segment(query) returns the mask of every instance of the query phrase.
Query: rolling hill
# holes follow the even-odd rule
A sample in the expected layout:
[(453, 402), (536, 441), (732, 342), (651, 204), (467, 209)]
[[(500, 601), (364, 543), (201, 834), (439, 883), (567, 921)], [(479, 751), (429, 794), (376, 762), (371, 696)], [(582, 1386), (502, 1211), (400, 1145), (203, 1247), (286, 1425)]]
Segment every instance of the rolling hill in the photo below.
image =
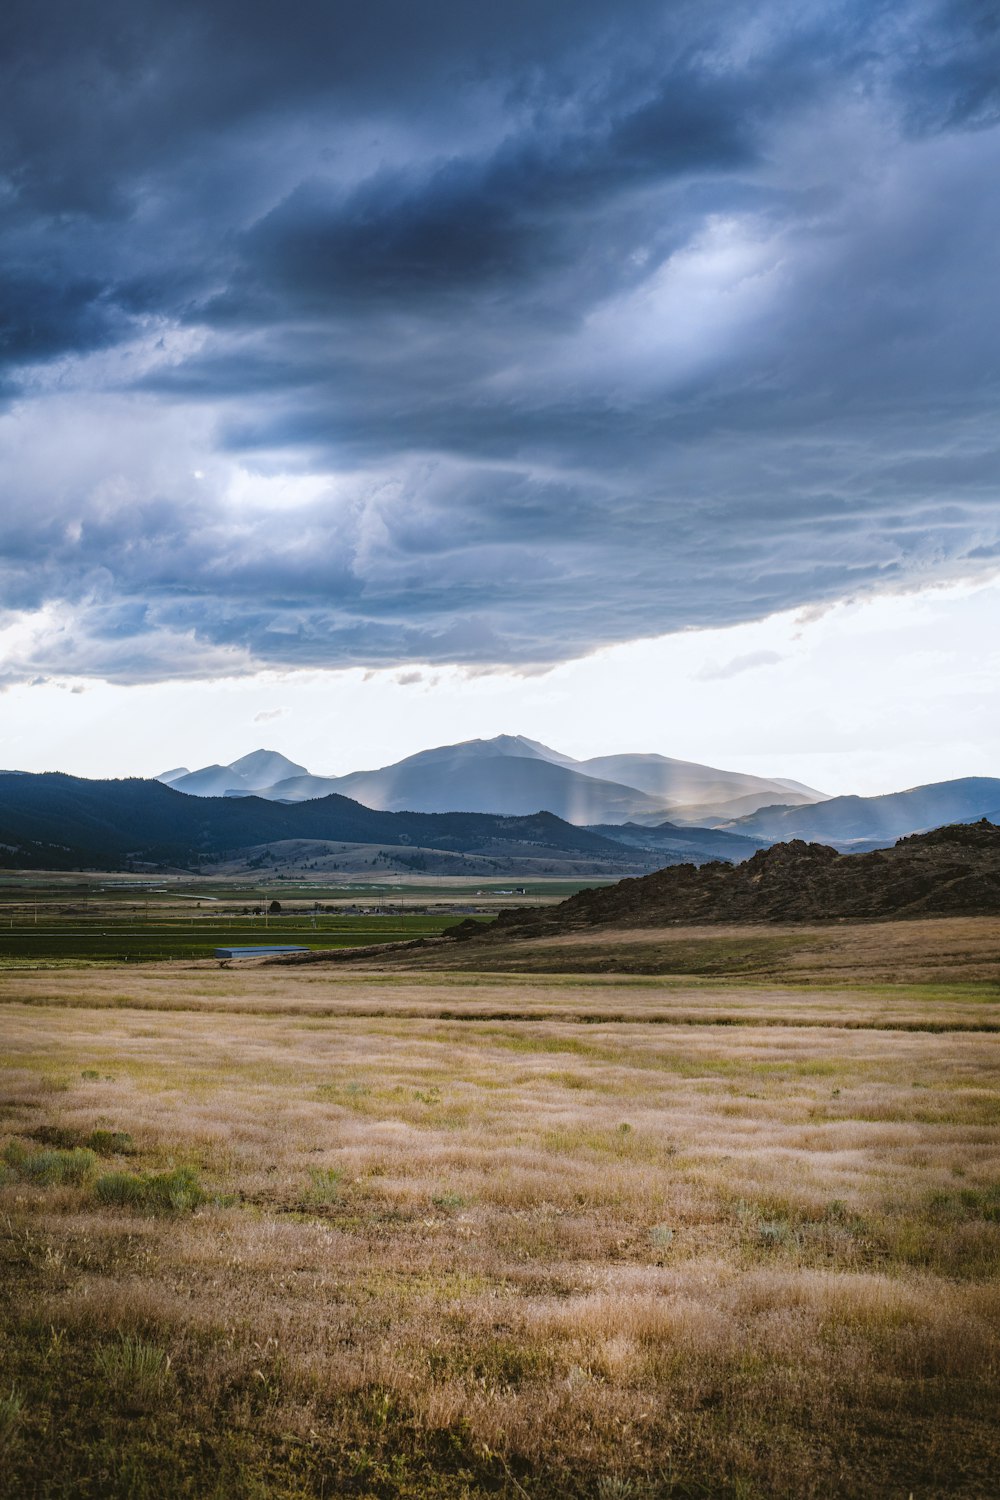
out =
[(671, 864), (689, 861), (701, 863), (717, 860), (741, 862), (749, 858), (762, 847), (763, 841), (719, 829), (688, 826), (665, 822), (654, 826), (632, 823), (621, 825), (591, 825), (591, 831), (631, 847), (659, 852), (663, 856), (662, 863)]

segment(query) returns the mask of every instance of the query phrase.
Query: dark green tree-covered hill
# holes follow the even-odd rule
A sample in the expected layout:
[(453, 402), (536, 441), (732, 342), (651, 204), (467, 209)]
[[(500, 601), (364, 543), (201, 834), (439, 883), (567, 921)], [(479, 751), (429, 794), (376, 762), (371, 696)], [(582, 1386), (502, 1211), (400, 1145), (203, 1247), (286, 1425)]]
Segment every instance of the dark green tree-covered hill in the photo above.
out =
[(89, 780), (56, 773), (31, 774), (3, 771), (0, 775), (0, 866), (30, 868), (121, 868), (130, 862), (191, 867), (281, 840), (311, 839), (378, 845), (399, 845), (459, 852), (502, 852), (527, 846), (626, 864), (635, 860), (635, 851), (545, 812), (515, 817), (470, 813), (431, 814), (375, 811), (337, 794), (290, 806), (257, 798), (192, 798), (157, 782), (140, 779)]

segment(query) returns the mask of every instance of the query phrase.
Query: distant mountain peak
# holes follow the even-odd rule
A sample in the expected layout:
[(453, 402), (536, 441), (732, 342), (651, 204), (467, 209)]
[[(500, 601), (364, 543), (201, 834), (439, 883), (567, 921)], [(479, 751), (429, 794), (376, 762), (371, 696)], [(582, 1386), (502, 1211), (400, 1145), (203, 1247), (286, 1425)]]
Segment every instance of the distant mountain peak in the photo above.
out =
[(266, 787), (290, 777), (309, 774), (307, 768), (291, 760), (279, 752), (262, 748), (249, 753), (229, 764), (228, 769), (234, 772), (249, 788)]
[(170, 769), (157, 775), (154, 779), (164, 784), (169, 785), (174, 781), (184, 776), (191, 774), (188, 767), (183, 766)]
[(548, 746), (525, 736), (518, 735), (513, 737), (499, 736), (498, 740), (512, 738), (521, 746), (527, 747), (533, 756), (553, 764), (573, 769), (580, 768), (581, 764), (577, 759), (555, 750)]
[(561, 762), (568, 759), (540, 743), (521, 735), (499, 734), (489, 738), (477, 737), (445, 746), (431, 748), (417, 754), (428, 755), (438, 755), (444, 752), (536, 758)]

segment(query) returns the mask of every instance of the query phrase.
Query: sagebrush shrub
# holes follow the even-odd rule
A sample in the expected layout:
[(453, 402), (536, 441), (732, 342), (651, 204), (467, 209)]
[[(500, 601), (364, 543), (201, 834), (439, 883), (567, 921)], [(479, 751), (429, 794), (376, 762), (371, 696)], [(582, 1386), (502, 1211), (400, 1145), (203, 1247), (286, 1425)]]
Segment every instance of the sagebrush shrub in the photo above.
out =
[(69, 1184), (80, 1185), (90, 1177), (96, 1168), (97, 1160), (94, 1152), (84, 1148), (31, 1150), (19, 1142), (12, 1140), (4, 1150), (4, 1161), (18, 1179), (41, 1186)]

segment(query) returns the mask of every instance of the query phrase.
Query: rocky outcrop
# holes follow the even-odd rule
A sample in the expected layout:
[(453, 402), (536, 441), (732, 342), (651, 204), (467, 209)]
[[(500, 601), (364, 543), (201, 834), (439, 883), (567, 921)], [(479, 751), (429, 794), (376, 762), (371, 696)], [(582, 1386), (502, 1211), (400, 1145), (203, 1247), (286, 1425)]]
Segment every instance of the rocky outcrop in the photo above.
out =
[(1000, 915), (1000, 828), (984, 820), (971, 825), (954, 825), (902, 839), (891, 848), (847, 856), (828, 846), (795, 840), (759, 852), (742, 864), (679, 865), (603, 888), (586, 889), (549, 910), (518, 909), (502, 913), (491, 930), (453, 930), (455, 936), (496, 941), (507, 935), (521, 937), (549, 935), (600, 925), (613, 925), (621, 928), (707, 922), (784, 922), (968, 915)]

